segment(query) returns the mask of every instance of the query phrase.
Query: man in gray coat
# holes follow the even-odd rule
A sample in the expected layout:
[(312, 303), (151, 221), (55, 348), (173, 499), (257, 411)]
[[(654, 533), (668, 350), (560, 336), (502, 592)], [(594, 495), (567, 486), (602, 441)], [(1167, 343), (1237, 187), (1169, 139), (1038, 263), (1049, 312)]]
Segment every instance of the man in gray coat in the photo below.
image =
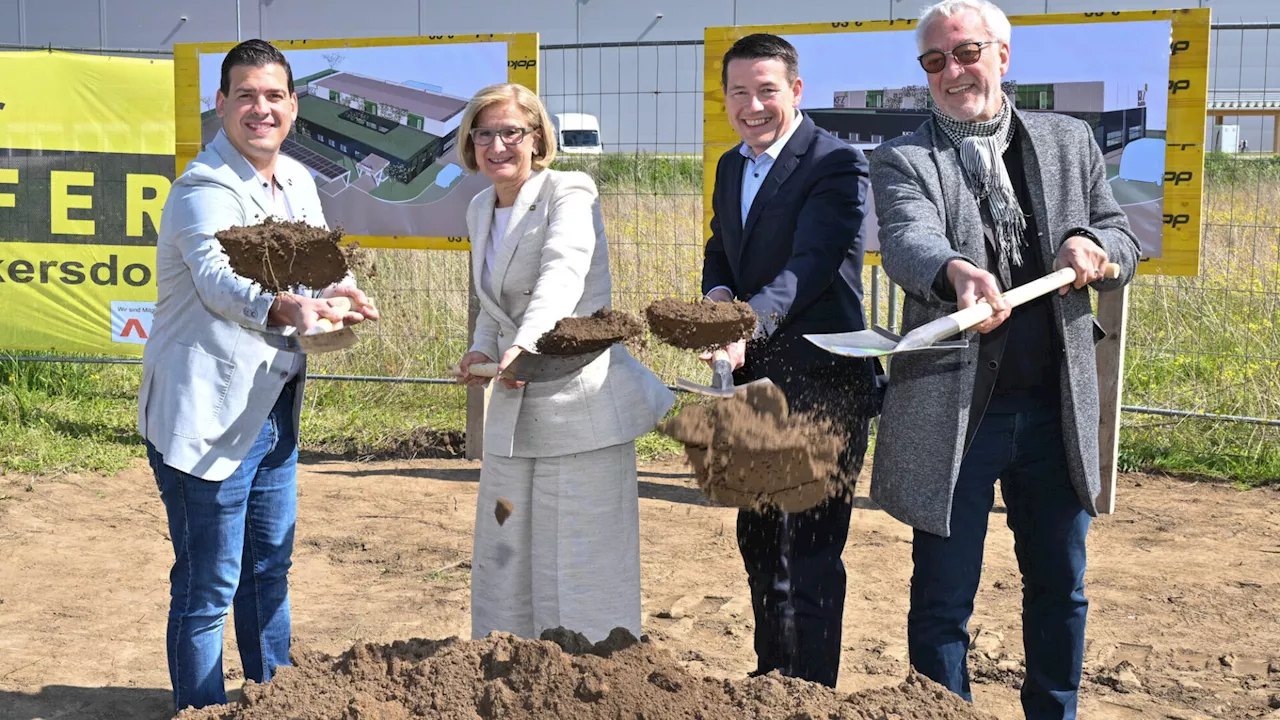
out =
[[(966, 350), (895, 356), (877, 438), (871, 495), (887, 512), (915, 528), (908, 636), (911, 664), (968, 700), (967, 627), (980, 577), (987, 522), (999, 477), (1023, 581), (1025, 678), (1021, 699), (1027, 718), (1075, 718), (1082, 663), (1087, 602), (1083, 592), (1086, 536), (1099, 490), (1098, 397), (1094, 349), (1097, 332), (1086, 285), (1102, 292), (1121, 288), (1135, 273), (1140, 248), (1107, 183), (1105, 164), (1088, 123), (1060, 115), (1018, 112), (1000, 87), (1010, 59), (1010, 23), (988, 0), (946, 0), (925, 10), (917, 29), (920, 58), (935, 106), (930, 117), (914, 134), (887, 141), (872, 153), (870, 164), (885, 272), (906, 291), (902, 318), (906, 330), (984, 300), (996, 310)], [(1068, 265), (1078, 272), (1075, 285), (1011, 310), (999, 293)], [(1121, 266), (1119, 279), (1102, 279), (1107, 262)]]

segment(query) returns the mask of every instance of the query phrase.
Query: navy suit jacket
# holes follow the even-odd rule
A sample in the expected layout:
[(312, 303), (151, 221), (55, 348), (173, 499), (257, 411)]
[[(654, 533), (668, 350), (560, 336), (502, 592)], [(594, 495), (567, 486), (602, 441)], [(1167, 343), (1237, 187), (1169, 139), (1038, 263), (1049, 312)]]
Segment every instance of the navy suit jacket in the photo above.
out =
[(748, 302), (771, 331), (766, 338), (748, 342), (746, 364), (734, 374), (737, 384), (767, 376), (783, 389), (793, 410), (820, 408), (869, 417), (879, 412), (878, 363), (832, 355), (804, 339), (803, 334), (845, 332), (865, 329), (861, 279), (865, 238), (864, 224), (870, 188), (868, 164), (863, 153), (818, 127), (805, 115), (777, 158), (752, 204), (744, 225), (741, 219), (742, 176), (746, 160), (736, 146), (721, 157), (717, 166), (710, 237), (706, 245), (702, 278), (703, 294), (722, 284), (732, 290), (736, 298)]

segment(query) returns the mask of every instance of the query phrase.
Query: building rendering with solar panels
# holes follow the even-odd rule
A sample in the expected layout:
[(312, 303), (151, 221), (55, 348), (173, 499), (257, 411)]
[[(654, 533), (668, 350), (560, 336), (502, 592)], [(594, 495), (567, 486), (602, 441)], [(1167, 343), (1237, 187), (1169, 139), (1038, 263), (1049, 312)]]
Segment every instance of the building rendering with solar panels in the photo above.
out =
[(341, 71), (332, 71), (307, 78), (306, 84), (298, 87), (298, 119), (294, 128), (297, 134), (352, 159), (355, 163), (357, 178), (368, 176), (376, 186), (388, 178), (408, 184), (453, 146), (467, 100), (445, 94), (429, 86), (404, 84)]

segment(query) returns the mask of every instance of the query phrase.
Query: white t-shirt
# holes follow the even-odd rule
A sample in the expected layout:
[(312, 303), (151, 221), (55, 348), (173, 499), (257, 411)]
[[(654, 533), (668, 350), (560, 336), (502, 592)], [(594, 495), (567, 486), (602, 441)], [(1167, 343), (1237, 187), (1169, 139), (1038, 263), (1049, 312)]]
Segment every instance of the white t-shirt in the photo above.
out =
[[(263, 186), (263, 192), (267, 193), (272, 203), (272, 215), (281, 220), (292, 222), (294, 219), (291, 207), (283, 188), (277, 180), (272, 183), (268, 183), (259, 172), (258, 177)], [(292, 356), (292, 364), (285, 382), (293, 380), (301, 370), (304, 360), (303, 354), (286, 351), (280, 351)]]
[(483, 290), (491, 296), (493, 296), (491, 285), (491, 275), (492, 269), (496, 264), (496, 258), (504, 235), (512, 213), (513, 207), (495, 208), (490, 231), (490, 241), (486, 249), (485, 263), (482, 269), (481, 285)]

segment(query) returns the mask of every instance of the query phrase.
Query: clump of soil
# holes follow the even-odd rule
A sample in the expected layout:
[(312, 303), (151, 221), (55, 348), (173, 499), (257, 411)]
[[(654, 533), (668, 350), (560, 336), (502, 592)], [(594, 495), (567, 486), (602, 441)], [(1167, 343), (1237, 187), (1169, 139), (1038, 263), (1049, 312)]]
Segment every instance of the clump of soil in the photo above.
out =
[(810, 718), (949, 720), (994, 720), (938, 685), (913, 673), (899, 685), (847, 695), (817, 684), (773, 674), (735, 681), (696, 677), (679, 665), (669, 653), (618, 628), (604, 641), (593, 645), (581, 635), (560, 629), (546, 631), (538, 641), (498, 633), (476, 641), (411, 639), (390, 644), (358, 644), (337, 657), (295, 650), (291, 666), (280, 668), (272, 681), (264, 685), (247, 682), (238, 703), (179, 713), (179, 720), (407, 720), (411, 718), (509, 720), (541, 718), (670, 720), (688, 718), (784, 720)]
[(508, 499), (499, 497), (496, 501), (494, 511), (496, 520), (501, 527), (513, 512), (514, 507), (512, 502)]
[(260, 285), (265, 291), (277, 293), (301, 286), (319, 289), (342, 280), (350, 268), (349, 258), (354, 251), (340, 246), (342, 230), (331, 231), (299, 221), (287, 222), (268, 217), (261, 225), (237, 226), (215, 233), (228, 257), (230, 266), (235, 273)]
[(723, 347), (753, 334), (757, 320), (754, 311), (748, 303), (736, 300), (729, 302), (715, 302), (707, 300), (696, 302), (683, 301), (672, 298), (666, 298), (654, 302), (646, 308), (645, 313), (651, 331), (665, 343), (682, 349), (699, 350)]
[(787, 512), (798, 512), (817, 506), (838, 489), (834, 479), (839, 469), (839, 457), (847, 440), (834, 430), (830, 421), (803, 413), (790, 414), (782, 391), (770, 382), (746, 385), (735, 397), (707, 404), (686, 406), (674, 417), (659, 424), (658, 430), (682, 443), (701, 490), (715, 503), (758, 510), (771, 507)]
[(624, 311), (601, 308), (590, 316), (562, 318), (536, 342), (536, 352), (546, 355), (575, 355), (593, 352), (636, 337), (644, 332), (643, 322), (637, 317)]

